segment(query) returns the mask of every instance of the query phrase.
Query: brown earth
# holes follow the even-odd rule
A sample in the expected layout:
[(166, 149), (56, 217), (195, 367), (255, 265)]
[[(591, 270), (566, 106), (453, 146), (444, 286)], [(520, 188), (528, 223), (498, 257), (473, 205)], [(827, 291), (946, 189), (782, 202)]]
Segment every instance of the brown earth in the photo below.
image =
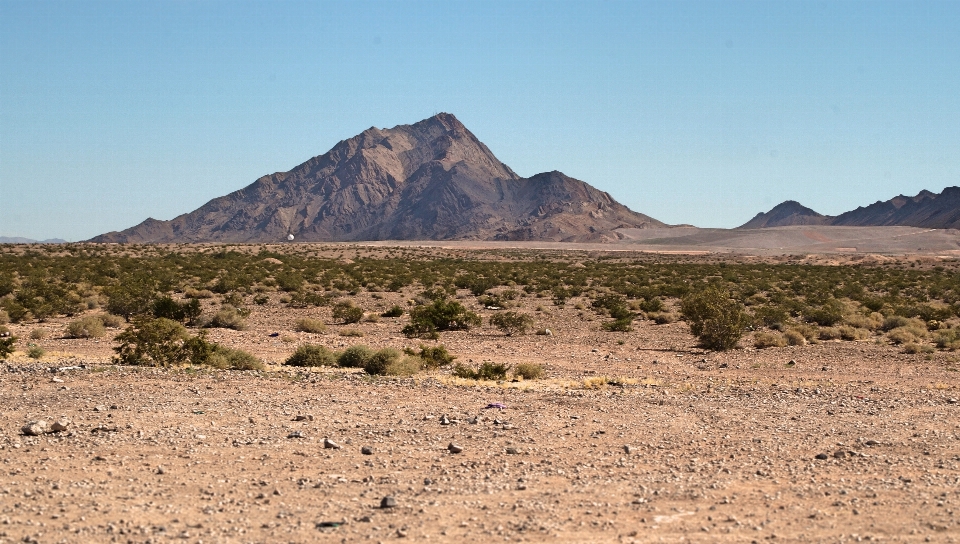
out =
[[(538, 362), (547, 368), (544, 380), (495, 383), (460, 380), (444, 370), (406, 378), (372, 378), (354, 371), (294, 369), (276, 365), (304, 341), (339, 349), (356, 344), (415, 348), (421, 343), (398, 334), (406, 317), (342, 326), (331, 323), (329, 308), (294, 310), (281, 305), (277, 293), (266, 306), (252, 305), (248, 331), (211, 330), (212, 340), (251, 351), (271, 364), (266, 373), (120, 367), (110, 364), (112, 341), (61, 339), (66, 319), (10, 327), (22, 339), (37, 327), (49, 331), (48, 339), (34, 341), (50, 353), (38, 363), (18, 353), (0, 368), (0, 542), (324, 542), (328, 541), (753, 542), (836, 542), (869, 540), (953, 542), (960, 538), (960, 410), (957, 373), (960, 357), (950, 352), (914, 356), (875, 342), (826, 342), (809, 346), (711, 353), (698, 349), (686, 325), (637, 321), (632, 333), (601, 332), (600, 319), (572, 298), (563, 309), (535, 297), (520, 298), (520, 306), (553, 334), (507, 337), (485, 323), (492, 313), (463, 292), (463, 302), (484, 316), (483, 328), (443, 334), (440, 341), (463, 362)], [(373, 313), (410, 299), (413, 293), (360, 293), (354, 300)], [(68, 431), (36, 437), (21, 436), (20, 427), (31, 420), (71, 418)], [(308, 315), (329, 323), (326, 335), (293, 332), (293, 322)], [(363, 338), (337, 335), (346, 328), (360, 330)], [(396, 499), (394, 508), (380, 508), (382, 498)], [(450, 442), (463, 447), (462, 453), (449, 453)], [(324, 449), (325, 437), (342, 447)]]

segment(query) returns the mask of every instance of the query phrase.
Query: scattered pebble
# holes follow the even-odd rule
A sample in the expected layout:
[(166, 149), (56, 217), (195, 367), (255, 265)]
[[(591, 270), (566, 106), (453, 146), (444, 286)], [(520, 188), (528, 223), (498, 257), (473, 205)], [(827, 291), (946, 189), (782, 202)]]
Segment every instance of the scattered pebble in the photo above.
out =
[(462, 452), (464, 448), (454, 443), (450, 443), (447, 448), (451, 454), (458, 454)]
[(373, 455), (374, 452), (372, 447), (368, 446), (363, 446), (361, 449), (361, 453), (364, 455)]
[(324, 448), (327, 449), (340, 449), (341, 447), (340, 445), (333, 441), (327, 438), (325, 438), (323, 444)]
[(49, 430), (48, 423), (43, 420), (29, 422), (21, 428), (22, 434), (28, 436), (39, 436), (50, 431)]
[(397, 502), (395, 498), (391, 496), (386, 496), (381, 499), (380, 506), (382, 508), (392, 508), (397, 506)]

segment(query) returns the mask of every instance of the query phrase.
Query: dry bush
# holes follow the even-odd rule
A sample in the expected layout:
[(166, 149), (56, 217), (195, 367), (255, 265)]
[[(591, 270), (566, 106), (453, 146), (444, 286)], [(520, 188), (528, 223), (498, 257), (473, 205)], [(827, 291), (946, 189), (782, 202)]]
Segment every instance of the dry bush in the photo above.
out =
[(761, 349), (775, 347), (783, 347), (787, 345), (787, 341), (781, 334), (770, 332), (759, 332), (754, 334), (754, 347)]
[(892, 343), (897, 344), (917, 343), (922, 339), (926, 338), (927, 334), (925, 327), (922, 328), (915, 325), (908, 325), (895, 328), (891, 330), (887, 333), (887, 337)]
[(944, 330), (938, 332), (936, 343), (937, 347), (952, 351), (960, 349), (960, 329), (950, 329)]
[(808, 344), (807, 340), (803, 334), (799, 331), (795, 329), (792, 329), (785, 332), (783, 336), (786, 341), (788, 345), (795, 346), (802, 346)]
[(840, 335), (841, 339), (849, 341), (855, 341), (864, 340), (870, 338), (872, 335), (871, 331), (865, 328), (861, 328), (847, 325), (839, 327)]
[(298, 339), (296, 336), (287, 334), (285, 334), (281, 336), (280, 337), (281, 342), (288, 343), (293, 343), (297, 341)]
[(364, 315), (363, 309), (354, 305), (353, 301), (342, 301), (335, 304), (332, 311), (332, 316), (335, 321), (345, 324), (359, 323), (362, 319)]
[(669, 324), (677, 322), (680, 318), (679, 314), (672, 312), (668, 311), (666, 312), (651, 312), (647, 313), (647, 318), (652, 320), (658, 324)]
[(883, 326), (883, 316), (877, 312), (873, 312), (869, 316), (858, 313), (855, 313), (845, 316), (843, 322), (847, 325), (862, 329), (877, 330)]
[(495, 314), (489, 318), (490, 324), (498, 328), (508, 336), (519, 335), (526, 334), (533, 324), (533, 319), (529, 316), (522, 313), (511, 311), (506, 311)]
[(301, 318), (296, 321), (294, 329), (295, 331), (319, 334), (325, 333), (327, 329), (326, 325), (321, 320), (312, 318)]
[(513, 369), (513, 375), (526, 380), (533, 380), (542, 378), (545, 373), (542, 365), (534, 363), (519, 363)]
[(87, 316), (71, 322), (66, 326), (65, 335), (70, 338), (99, 338), (105, 335), (106, 331), (102, 321), (98, 316)]
[(186, 298), (200, 299), (207, 299), (212, 298), (215, 296), (213, 292), (207, 289), (199, 290), (194, 288), (188, 287), (184, 290), (184, 294)]
[(120, 316), (107, 313), (97, 315), (105, 327), (112, 328), (117, 328), (121, 327), (124, 323), (124, 319)]
[(42, 358), (46, 353), (44, 349), (39, 346), (30, 346), (27, 352), (27, 356), (32, 359), (38, 360)]
[(932, 346), (915, 342), (910, 342), (902, 345), (903, 353), (912, 354), (918, 354), (922, 353), (926, 354), (935, 352), (935, 350)]
[(413, 356), (404, 356), (401, 359), (390, 364), (386, 369), (385, 375), (394, 376), (411, 376), (420, 371), (423, 367), (423, 362), (419, 357)]
[(234, 306), (224, 305), (218, 312), (206, 320), (202, 327), (209, 328), (225, 328), (240, 331), (246, 330), (247, 327), (243, 313)]
[(338, 334), (342, 337), (364, 337), (364, 333), (362, 331), (355, 329), (341, 329)]
[(819, 340), (837, 340), (841, 338), (841, 333), (839, 327), (823, 327), (819, 329)]
[(48, 332), (44, 329), (39, 329), (39, 328), (31, 331), (30, 335), (30, 339), (35, 340), (42, 340), (48, 336)]
[(394, 367), (400, 362), (403, 355), (399, 350), (392, 348), (384, 348), (370, 355), (365, 362), (363, 367), (365, 372), (372, 375), (387, 375), (389, 370)]
[(10, 321), (10, 317), (7, 311), (3, 310), (0, 310), (0, 325), (5, 325), (9, 323)]

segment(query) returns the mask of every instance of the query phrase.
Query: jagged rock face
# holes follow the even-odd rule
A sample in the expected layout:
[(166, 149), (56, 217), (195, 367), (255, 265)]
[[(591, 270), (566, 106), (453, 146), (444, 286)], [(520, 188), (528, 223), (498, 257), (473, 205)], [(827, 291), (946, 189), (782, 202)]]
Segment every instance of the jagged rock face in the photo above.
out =
[(946, 187), (940, 195), (926, 190), (913, 197), (900, 195), (887, 201), (880, 201), (865, 207), (861, 207), (834, 217), (822, 215), (793, 201), (789, 201), (782, 203), (766, 213), (760, 213), (738, 229), (801, 225), (866, 226), (909, 226), (921, 228), (948, 229), (960, 229), (960, 187)]
[(795, 201), (785, 201), (767, 212), (758, 214), (748, 222), (738, 228), (747, 229), (796, 225), (819, 225), (828, 224), (831, 218), (820, 214), (809, 208), (803, 206)]
[(97, 242), (258, 242), (285, 240), (290, 233), (299, 241), (334, 241), (434, 239), (593, 241), (617, 240), (616, 228), (665, 226), (659, 221), (634, 212), (584, 182), (553, 172), (521, 179), (451, 114), (440, 114), (415, 124), (385, 129), (372, 128), (351, 139), (340, 142), (326, 154), (313, 158), (290, 171), (264, 176), (246, 188), (211, 201), (195, 211), (166, 222), (149, 219), (126, 231), (103, 234), (91, 240)]

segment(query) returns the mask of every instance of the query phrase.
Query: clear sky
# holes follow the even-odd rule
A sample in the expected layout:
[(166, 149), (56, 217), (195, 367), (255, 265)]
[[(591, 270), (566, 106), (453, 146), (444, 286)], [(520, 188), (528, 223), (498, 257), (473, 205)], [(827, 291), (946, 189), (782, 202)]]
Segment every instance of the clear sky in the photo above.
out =
[(0, 235), (79, 240), (132, 226), (147, 218), (170, 219), (276, 171), (286, 171), (367, 128), (412, 123), (442, 111), (453, 113), (522, 177), (556, 169), (605, 190), (631, 208), (667, 222), (733, 228), (783, 200), (794, 199), (822, 213), (835, 214), (893, 196), (960, 185), (960, 2), (732, 2), (494, 1), (178, 2), (0, 1)]

